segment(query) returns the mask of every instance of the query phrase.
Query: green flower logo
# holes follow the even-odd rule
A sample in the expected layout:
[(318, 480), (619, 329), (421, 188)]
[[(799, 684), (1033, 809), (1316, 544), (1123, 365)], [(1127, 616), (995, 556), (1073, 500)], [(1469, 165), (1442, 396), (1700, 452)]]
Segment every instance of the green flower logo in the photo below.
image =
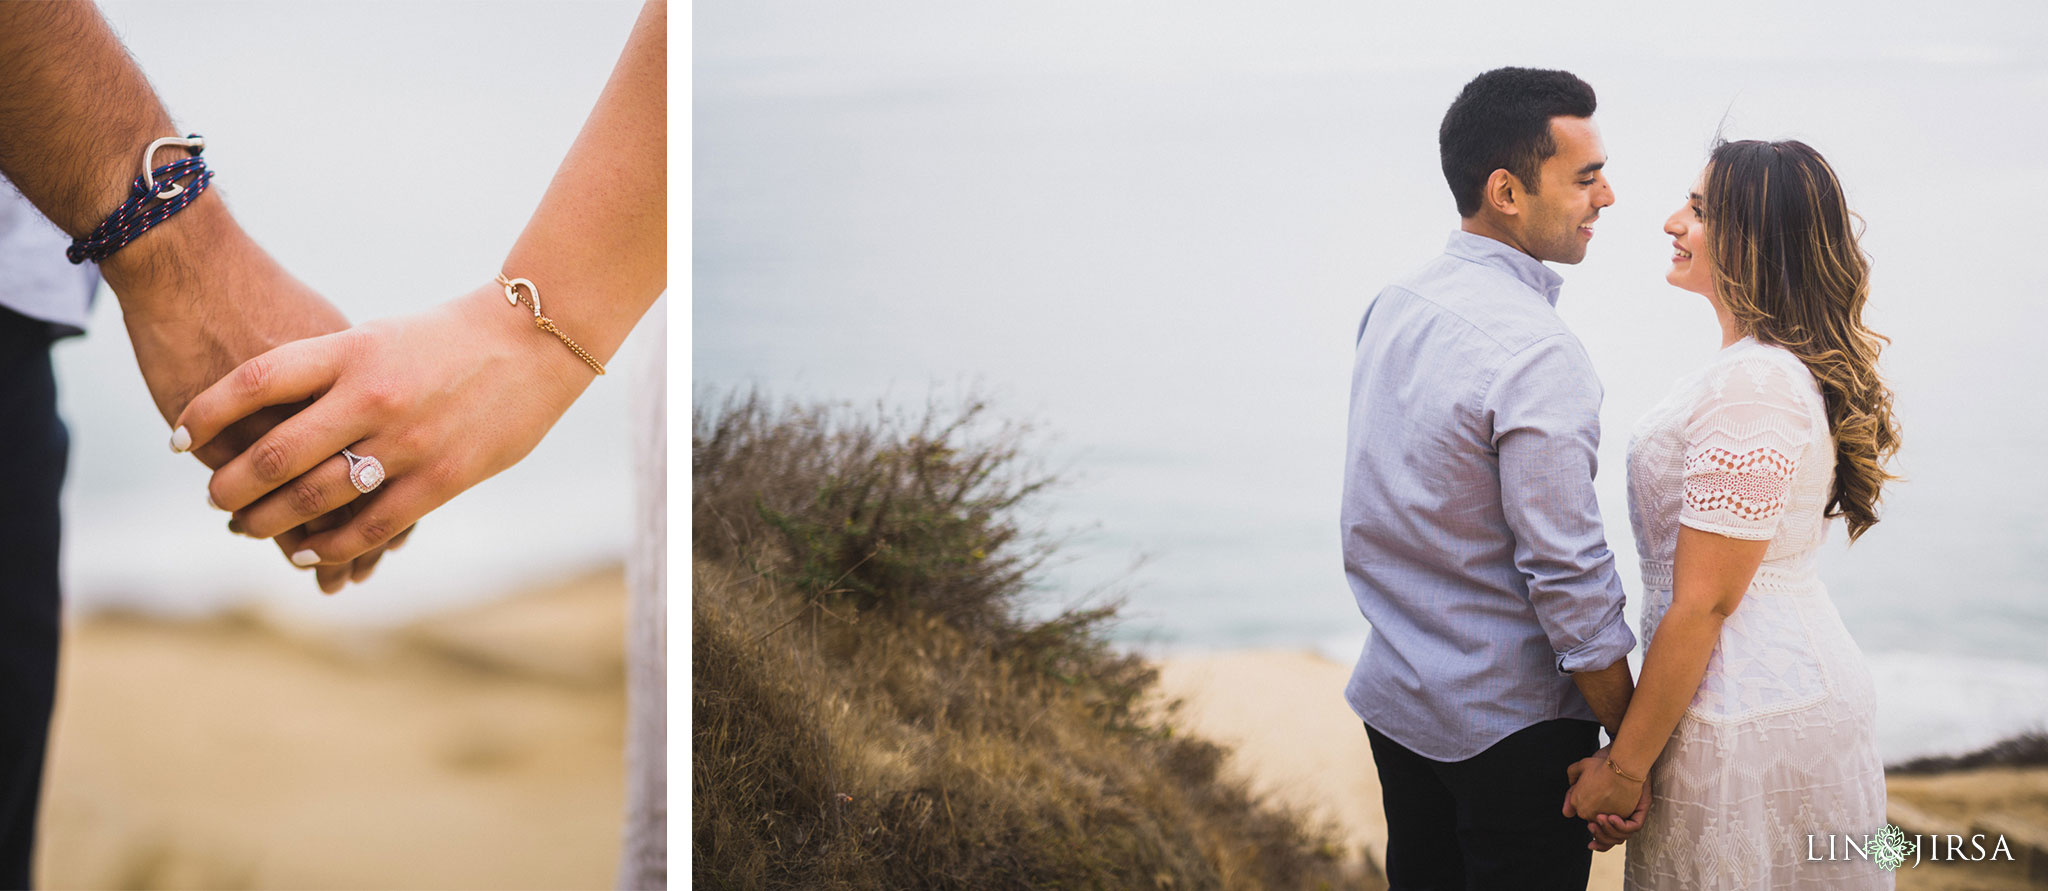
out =
[(1908, 856), (1917, 852), (1918, 841), (1908, 841), (1904, 832), (1899, 826), (1888, 824), (1876, 834), (1871, 844), (1870, 855), (1875, 865), (1888, 871), (1893, 871), (1900, 867)]

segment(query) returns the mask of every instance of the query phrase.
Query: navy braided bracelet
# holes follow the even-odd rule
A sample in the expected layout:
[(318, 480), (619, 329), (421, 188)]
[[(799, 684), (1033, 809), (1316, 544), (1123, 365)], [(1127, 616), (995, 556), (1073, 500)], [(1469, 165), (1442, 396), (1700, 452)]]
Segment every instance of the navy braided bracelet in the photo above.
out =
[[(74, 240), (65, 253), (72, 264), (80, 264), (88, 260), (99, 262), (190, 204), (207, 188), (213, 175), (199, 155), (204, 147), (194, 147), (192, 156), (156, 168), (135, 178), (127, 200), (85, 237)], [(200, 140), (199, 134), (190, 134), (189, 139)]]

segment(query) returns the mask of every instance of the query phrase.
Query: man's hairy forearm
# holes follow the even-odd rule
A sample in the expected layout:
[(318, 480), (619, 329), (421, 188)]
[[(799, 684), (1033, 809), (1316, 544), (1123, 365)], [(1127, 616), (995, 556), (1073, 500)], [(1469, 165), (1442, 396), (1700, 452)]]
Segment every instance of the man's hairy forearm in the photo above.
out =
[(129, 180), (138, 172), (141, 152), (153, 139), (171, 134), (171, 120), (146, 79), (94, 5), (83, 0), (0, 3), (0, 171), (45, 215), (74, 238), (89, 231), (124, 199)]
[(1604, 669), (1572, 673), (1573, 680), (1611, 739), (1617, 736), (1632, 697), (1634, 686), (1627, 660), (1623, 658)]
[[(125, 200), (131, 180), (140, 173), (142, 151), (157, 138), (174, 135), (172, 121), (148, 81), (95, 6), (84, 0), (47, 0), (43, 2), (0, 2), (0, 172), (53, 223), (74, 237), (88, 233)], [(129, 316), (191, 316), (211, 292), (200, 279), (226, 265), (269, 262), (235, 225), (215, 189), (209, 189), (178, 213), (101, 262), (101, 271)]]

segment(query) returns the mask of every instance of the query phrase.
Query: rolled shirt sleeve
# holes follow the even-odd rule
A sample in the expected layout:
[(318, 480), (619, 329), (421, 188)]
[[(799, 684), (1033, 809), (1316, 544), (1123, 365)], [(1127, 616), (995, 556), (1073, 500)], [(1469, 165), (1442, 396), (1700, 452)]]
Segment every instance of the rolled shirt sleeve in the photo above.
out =
[(83, 333), (90, 317), (93, 298), (100, 281), (97, 264), (70, 264), (63, 256), (72, 239), (47, 220), (6, 180), (0, 177), (0, 306), (50, 324), (54, 336), (67, 336)]
[(1606, 543), (1593, 483), (1597, 467), (1601, 386), (1582, 347), (1569, 336), (1555, 335), (1526, 346), (1504, 363), (1488, 386), (1482, 406), (1498, 456), (1502, 509), (1514, 539), (1514, 564), (1526, 581), (1528, 600), (1563, 673), (1601, 669), (1625, 658), (1636, 642), (1622, 615), (1625, 596)]

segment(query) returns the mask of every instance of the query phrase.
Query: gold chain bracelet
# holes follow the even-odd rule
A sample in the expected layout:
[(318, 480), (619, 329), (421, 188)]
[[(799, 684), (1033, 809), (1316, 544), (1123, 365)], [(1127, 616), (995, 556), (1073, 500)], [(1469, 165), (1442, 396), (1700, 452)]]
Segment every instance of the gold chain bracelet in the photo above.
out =
[(1622, 770), (1612, 759), (1611, 754), (1606, 760), (1607, 765), (1615, 774), (1624, 779), (1634, 783), (1640, 784), (1644, 782), (1643, 778), (1634, 776)]
[[(552, 319), (542, 314), (537, 288), (530, 280), (519, 278), (508, 279), (501, 271), (496, 277), (496, 282), (502, 286), (509, 303), (516, 306), (524, 300), (531, 306), (536, 327), (551, 333), (588, 365), (600, 376), (606, 373), (604, 366), (558, 327)], [(524, 288), (529, 298), (521, 298), (519, 287)]]

